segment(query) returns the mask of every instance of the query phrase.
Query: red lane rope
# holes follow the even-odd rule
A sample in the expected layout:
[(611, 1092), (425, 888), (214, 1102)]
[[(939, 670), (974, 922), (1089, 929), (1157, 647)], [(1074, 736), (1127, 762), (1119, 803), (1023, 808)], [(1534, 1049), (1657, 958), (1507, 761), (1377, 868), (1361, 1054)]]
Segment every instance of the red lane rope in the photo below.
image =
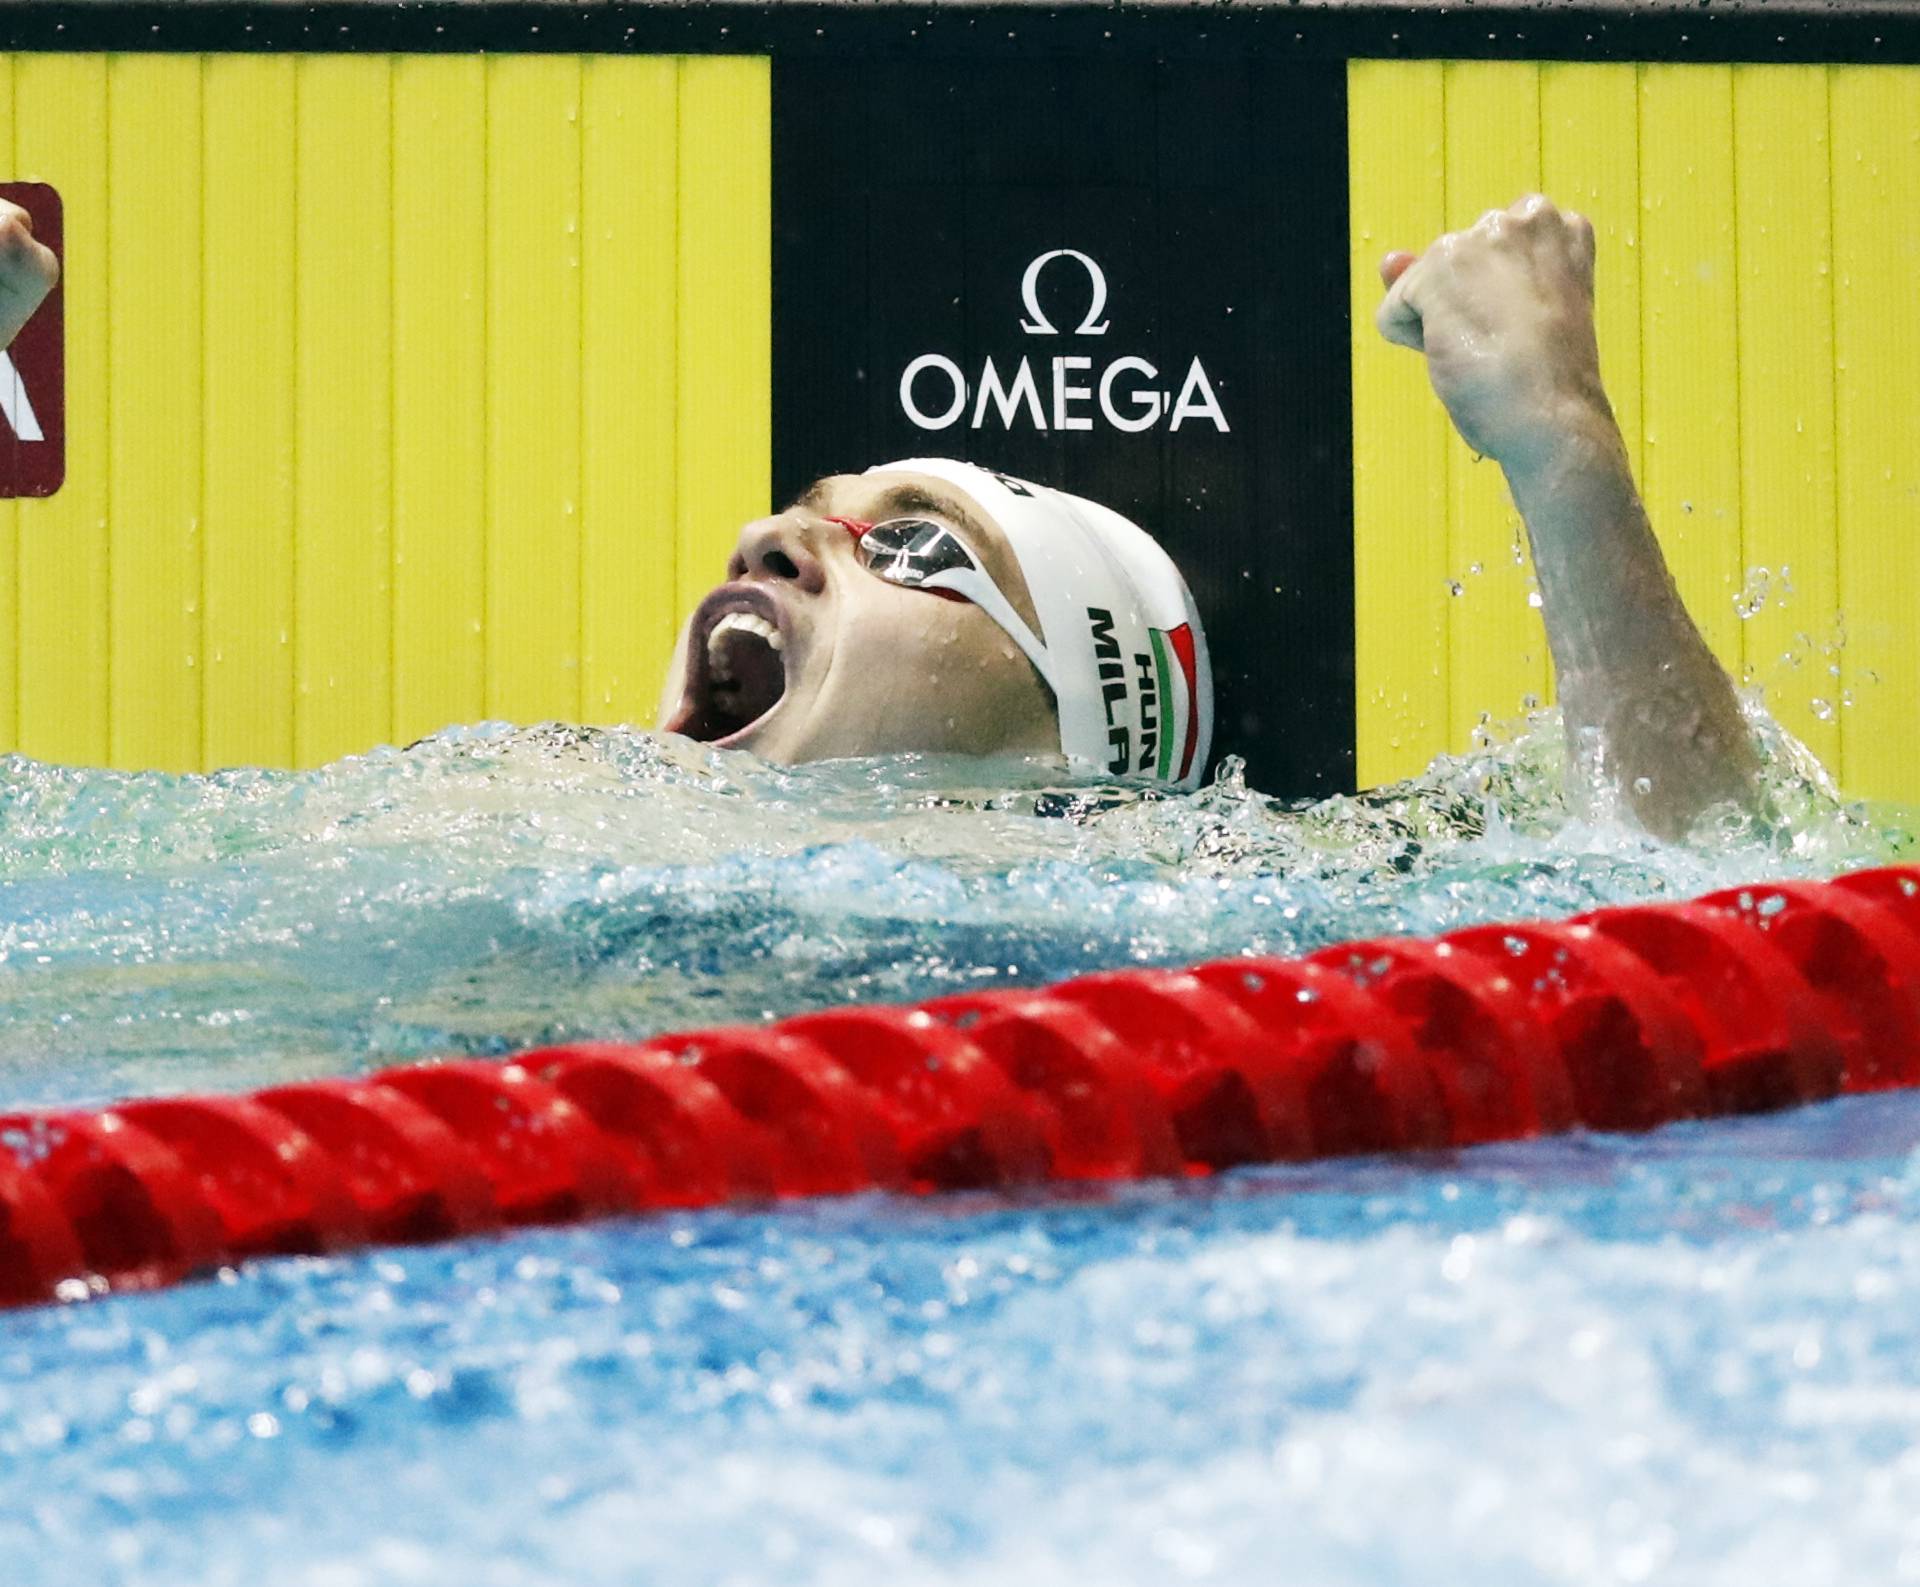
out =
[(156, 1287), (250, 1257), (426, 1240), (607, 1214), (881, 1189), (918, 1193), (1072, 1180), (1206, 1174), (1244, 1163), (1472, 1145), (1576, 1129), (1630, 1130), (1920, 1083), (1920, 868), (1882, 868), (1835, 879), (1728, 889), (1696, 901), (1604, 909), (1567, 922), (1475, 927), (1440, 938), (1351, 942), (1298, 959), (1238, 958), (1181, 971), (1127, 970), (1081, 977), (1046, 989), (946, 996), (916, 1007), (843, 1007), (781, 1022), (532, 1051), (508, 1062), (444, 1061), (233, 1096), (153, 1098), (93, 1110), (0, 1114), (0, 1306)]

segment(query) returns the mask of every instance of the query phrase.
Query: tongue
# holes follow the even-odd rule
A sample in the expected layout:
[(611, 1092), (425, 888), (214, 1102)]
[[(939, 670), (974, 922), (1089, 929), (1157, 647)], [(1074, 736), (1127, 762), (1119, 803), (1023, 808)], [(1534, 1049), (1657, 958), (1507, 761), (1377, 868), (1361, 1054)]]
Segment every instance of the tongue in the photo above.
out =
[(711, 731), (697, 736), (720, 739), (747, 726), (775, 706), (784, 690), (784, 668), (780, 656), (760, 636), (737, 629), (722, 636), (709, 658), (710, 676), (708, 709), (700, 714)]

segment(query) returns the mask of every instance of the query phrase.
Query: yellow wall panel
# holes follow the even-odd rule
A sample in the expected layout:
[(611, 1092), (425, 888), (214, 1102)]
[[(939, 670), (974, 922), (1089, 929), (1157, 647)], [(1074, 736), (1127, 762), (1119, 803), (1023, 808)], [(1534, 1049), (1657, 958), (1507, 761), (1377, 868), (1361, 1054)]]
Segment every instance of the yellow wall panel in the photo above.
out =
[(294, 576), (294, 456), (295, 62), (289, 57), (263, 55), (212, 56), (206, 61), (204, 125), (204, 578), (205, 602), (204, 761), (208, 764), (291, 763), (295, 748), (289, 705), (293, 680)]
[(1563, 206), (1587, 216), (1596, 234), (1595, 311), (1603, 377), (1625, 441), (1638, 471), (1641, 461), (1639, 104), (1637, 73), (1629, 66), (1556, 63), (1540, 67), (1542, 190)]
[(393, 66), (393, 733), (403, 744), (452, 723), (476, 721), (485, 714), (485, 551), (486, 299), (486, 172), (473, 152), (485, 149), (486, 59), (403, 56)]
[(1832, 253), (1827, 71), (1821, 67), (1745, 68), (1734, 79), (1738, 282), (1738, 410), (1741, 453), (1741, 566), (1748, 580), (1736, 607), (1744, 622), (1743, 653), (1746, 675), (1763, 687), (1769, 709), (1832, 767), (1841, 748), (1834, 710), (1841, 684), (1828, 670), (1838, 659), (1822, 652), (1837, 602), (1838, 545), (1834, 511)]
[(312, 765), (390, 737), (391, 601), (391, 67), (387, 57), (317, 56), (299, 62), (297, 191), (296, 566), (294, 749), (297, 762)]
[[(1449, 747), (1465, 748), (1477, 723), (1512, 719), (1547, 698), (1549, 674), (1544, 628), (1527, 599), (1532, 569), (1524, 554), (1524, 530), (1497, 465), (1480, 460), (1449, 430), (1447, 553), (1449, 579), (1461, 592), (1448, 601)], [(1444, 68), (1446, 230), (1470, 228), (1486, 210), (1503, 207), (1540, 186), (1540, 104), (1538, 68), (1528, 62), (1453, 62)]]
[(678, 243), (678, 66), (672, 59), (598, 56), (583, 64), (583, 272), (582, 599), (582, 710), (587, 721), (651, 723), (680, 611), (675, 566), (676, 479), (676, 278)]
[(680, 207), (678, 385), (677, 603), (684, 612), (720, 578), (742, 522), (767, 513), (771, 460), (771, 328), (766, 308), (771, 294), (770, 78), (763, 59), (704, 57), (683, 62), (679, 98), (679, 171)]
[(108, 65), (108, 259), (109, 326), (110, 752), (120, 764), (179, 770), (201, 765), (201, 212), (201, 60), (190, 56), (115, 56)]
[(1715, 66), (1645, 67), (1641, 77), (1643, 496), (1683, 597), (1717, 655), (1737, 671), (1741, 661), (1739, 624), (1733, 603), (1740, 586), (1740, 467), (1732, 68)]
[(580, 61), (571, 57), (494, 57), (489, 66), (487, 131), (488, 259), (488, 335), (487, 714), (521, 721), (548, 716), (577, 720), (580, 708), (580, 367), (582, 338), (580, 272)]
[(14, 61), (15, 165), (21, 179), (50, 182), (61, 192), (68, 249), (64, 270), (67, 446), (66, 480), (55, 495), (19, 507), (18, 748), (55, 762), (102, 763), (109, 758), (108, 496), (107, 446), (108, 428), (107, 301), (111, 260), (88, 240), (107, 237), (108, 86), (104, 56), (21, 55)]
[(1446, 736), (1448, 703), (1446, 508), (1449, 428), (1415, 355), (1384, 343), (1373, 328), (1373, 315), (1382, 291), (1377, 269), (1381, 255), (1394, 248), (1421, 249), (1443, 228), (1445, 186), (1442, 66), (1429, 62), (1354, 62), (1349, 70), (1350, 208), (1354, 413), (1357, 775), (1364, 786), (1417, 772)]
[(1842, 680), (1854, 703), (1841, 711), (1842, 775), (1848, 791), (1870, 797), (1920, 798), (1920, 770), (1913, 745), (1920, 706), (1920, 406), (1920, 151), (1920, 72), (1838, 68), (1832, 74), (1834, 290), (1840, 596), (1847, 629)]
[(66, 203), (67, 476), (53, 498), (0, 503), (0, 746), (65, 760), (184, 770), (237, 762), (311, 763), (481, 717), (649, 720), (679, 615), (719, 574), (739, 523), (766, 510), (770, 469), (770, 102), (766, 60), (680, 57), (0, 54), (0, 160), (13, 176), (53, 183)]

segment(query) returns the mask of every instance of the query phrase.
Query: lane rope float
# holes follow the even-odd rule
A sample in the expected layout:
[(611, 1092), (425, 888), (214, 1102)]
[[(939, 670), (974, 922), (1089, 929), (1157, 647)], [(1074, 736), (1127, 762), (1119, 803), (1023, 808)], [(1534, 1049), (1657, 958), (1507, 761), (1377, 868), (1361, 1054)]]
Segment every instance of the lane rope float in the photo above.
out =
[(1607, 908), (1564, 922), (1477, 926), (1438, 938), (1353, 941), (1293, 959), (1243, 957), (1194, 968), (1105, 971), (1046, 988), (947, 995), (916, 1006), (847, 1006), (776, 1022), (530, 1051), (511, 1060), (414, 1063), (365, 1077), (275, 1086), (250, 1095), (147, 1098), (97, 1109), (0, 1113), (0, 1306), (159, 1287), (250, 1258), (433, 1240), (624, 1213), (878, 1190), (915, 1194), (1069, 1181), (1211, 1174), (1240, 1164), (1468, 1146), (1577, 1129), (1642, 1130), (1675, 1120), (1762, 1111), (1920, 1083), (1920, 868), (1893, 867), (1813, 881), (1725, 889), (1698, 900)]

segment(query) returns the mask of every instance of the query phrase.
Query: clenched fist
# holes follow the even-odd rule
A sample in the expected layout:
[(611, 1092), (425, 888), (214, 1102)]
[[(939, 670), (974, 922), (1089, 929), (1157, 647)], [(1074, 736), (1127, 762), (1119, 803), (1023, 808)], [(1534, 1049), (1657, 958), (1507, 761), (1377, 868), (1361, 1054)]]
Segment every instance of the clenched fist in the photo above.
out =
[(1535, 194), (1438, 239), (1422, 256), (1392, 252), (1380, 266), (1387, 291), (1376, 320), (1387, 339), (1424, 352), (1432, 384), (1467, 443), (1501, 464), (1527, 527), (1572, 763), (1581, 770), (1568, 783), (1573, 800), (1603, 813), (1617, 801), (1657, 836), (1681, 837), (1706, 810), (1724, 802), (1754, 806), (1760, 763), (1733, 689), (1683, 605), (1632, 479), (1626, 448), (1601, 384), (1593, 317), (1594, 234), (1586, 220)]
[(1512, 472), (1543, 462), (1559, 439), (1597, 415), (1607, 415), (1593, 322), (1594, 233), (1585, 217), (1559, 210), (1542, 195), (1529, 195), (1503, 210), (1488, 211), (1472, 228), (1443, 235), (1417, 258), (1402, 251), (1388, 254), (1380, 268), (1388, 290), (1375, 318), (1386, 339), (1425, 353), (1430, 380), (1465, 441)]
[(29, 214), (18, 206), (0, 199), (0, 348), (8, 347), (59, 280), (60, 266), (53, 252), (34, 238)]

